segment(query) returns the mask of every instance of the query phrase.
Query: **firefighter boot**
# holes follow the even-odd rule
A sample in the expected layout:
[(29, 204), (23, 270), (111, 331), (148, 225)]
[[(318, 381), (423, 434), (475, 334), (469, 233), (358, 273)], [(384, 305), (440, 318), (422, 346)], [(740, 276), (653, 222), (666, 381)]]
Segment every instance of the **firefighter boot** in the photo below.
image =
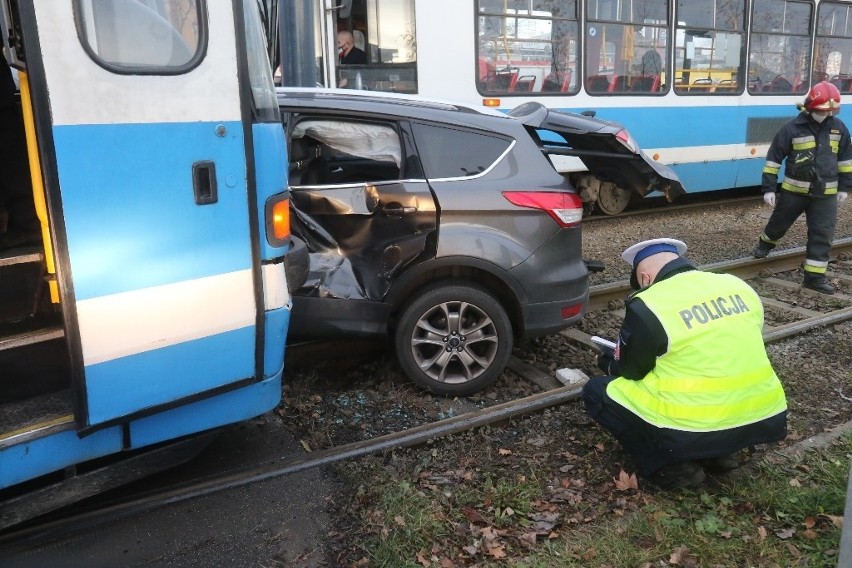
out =
[(835, 289), (824, 275), (815, 275), (805, 274), (803, 285), (804, 287), (824, 294), (831, 295), (835, 293)]
[(759, 240), (758, 245), (754, 248), (752, 252), (752, 256), (757, 259), (765, 258), (775, 245), (766, 242), (762, 240)]

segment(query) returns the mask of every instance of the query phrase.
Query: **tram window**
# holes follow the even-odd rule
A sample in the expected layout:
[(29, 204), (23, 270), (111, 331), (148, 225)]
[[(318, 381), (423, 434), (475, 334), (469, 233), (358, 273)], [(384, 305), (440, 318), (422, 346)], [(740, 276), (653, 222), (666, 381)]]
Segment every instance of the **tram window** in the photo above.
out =
[(811, 3), (783, 0), (755, 0), (753, 7), (748, 74), (748, 93), (757, 95), (804, 94), (808, 89), (807, 81), (810, 74), (810, 32), (812, 25), (813, 16)]
[[(465, 131), (418, 123), (413, 123), (415, 137), (427, 179), (440, 179), (470, 177), (478, 175), (492, 167), (510, 146), (510, 141), (506, 139), (470, 131)], [(458, 148), (465, 148), (466, 152), (459, 152)]]
[(677, 94), (702, 95), (711, 94), (716, 95), (741, 93), (744, 85), (744, 65), (746, 4), (745, 0), (733, 0), (729, 2), (709, 3), (698, 3), (688, 0), (677, 0), (676, 26), (674, 89)]
[(664, 0), (589, 0), (585, 38), (585, 89), (592, 94), (621, 94), (636, 95), (663, 94), (668, 90), (667, 63), (669, 59), (668, 34), (669, 17), (668, 2)]
[(576, 0), (543, 0), (532, 3), (507, 3), (502, 0), (477, 0), (477, 89), (484, 96), (522, 95), (531, 92), (546, 94), (574, 94), (580, 89), (577, 79), (579, 23)]
[(204, 49), (204, 0), (118, 0), (110, 2), (93, 0), (77, 0), (75, 4), (75, 15), (79, 34), (90, 56), (101, 65), (115, 72), (174, 74), (186, 71), (201, 59)]
[(814, 81), (828, 80), (837, 86), (840, 91), (845, 94), (852, 93), (852, 8), (847, 4), (821, 2), (818, 9), (817, 24), (814, 59)]
[(337, 18), (337, 31), (351, 31), (355, 46), (365, 52), (368, 64), (340, 65), (338, 82), (346, 87), (366, 90), (416, 93), (418, 89), (416, 68), (417, 52), (414, 0), (351, 0), (351, 9), (345, 18)]

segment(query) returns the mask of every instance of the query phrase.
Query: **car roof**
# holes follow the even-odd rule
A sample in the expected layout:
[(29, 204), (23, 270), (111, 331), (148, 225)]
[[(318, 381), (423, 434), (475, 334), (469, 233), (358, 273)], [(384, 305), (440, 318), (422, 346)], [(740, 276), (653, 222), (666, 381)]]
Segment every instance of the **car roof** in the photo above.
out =
[(417, 95), (341, 89), (283, 87), (276, 89), (279, 106), (288, 107), (304, 107), (313, 109), (340, 110), (350, 113), (382, 114), (479, 127), (517, 135), (517, 128), (522, 127), (520, 121), (509, 117), (504, 113), (484, 107), (476, 107), (465, 103), (424, 97)]

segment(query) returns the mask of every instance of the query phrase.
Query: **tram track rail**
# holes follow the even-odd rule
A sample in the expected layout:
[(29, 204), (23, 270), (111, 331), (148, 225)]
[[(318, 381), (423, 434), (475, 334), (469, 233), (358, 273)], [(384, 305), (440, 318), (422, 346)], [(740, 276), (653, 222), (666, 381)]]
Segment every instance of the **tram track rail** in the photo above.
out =
[[(503, 422), (577, 399), (581, 393), (583, 381), (564, 385), (554, 376), (513, 356), (509, 364), (510, 371), (539, 386), (542, 392), (515, 400), (490, 406), (460, 415), (369, 439), (293, 456), (287, 456), (149, 492), (130, 496), (87, 512), (73, 513), (24, 528), (12, 528), (0, 535), (0, 554), (5, 550), (20, 551), (80, 530), (125, 518), (168, 505), (198, 498), (353, 458), (390, 450), (421, 445), (433, 440), (472, 429)], [(760, 279), (780, 289), (825, 298), (794, 282), (777, 278), (777, 274), (798, 268), (804, 257), (804, 247), (776, 252), (764, 259), (740, 259), (701, 266), (705, 270), (731, 273), (746, 279)], [(844, 293), (829, 297), (840, 306), (823, 313), (764, 297), (765, 304), (774, 309), (792, 312), (801, 319), (782, 325), (764, 327), (764, 338), (767, 343), (779, 341), (816, 328), (832, 325), (852, 319), (852, 296)], [(631, 292), (628, 281), (620, 281), (594, 286), (590, 290), (589, 311), (609, 310), (617, 313), (622, 310), (624, 298)], [(852, 274), (852, 237), (835, 241), (832, 252), (833, 264)], [(588, 335), (574, 328), (561, 332), (565, 339), (597, 350)], [(852, 284), (852, 277), (833, 269), (829, 276)], [(303, 347), (316, 350), (316, 344)]]
[(630, 209), (617, 214), (609, 215), (599, 213), (593, 214), (583, 218), (583, 222), (595, 222), (647, 215), (665, 213), (682, 212), (697, 209), (717, 209), (732, 206), (740, 206), (751, 203), (755, 203), (762, 200), (762, 195), (752, 195), (741, 197), (729, 197), (711, 200), (704, 200), (688, 203), (670, 203), (662, 205)]

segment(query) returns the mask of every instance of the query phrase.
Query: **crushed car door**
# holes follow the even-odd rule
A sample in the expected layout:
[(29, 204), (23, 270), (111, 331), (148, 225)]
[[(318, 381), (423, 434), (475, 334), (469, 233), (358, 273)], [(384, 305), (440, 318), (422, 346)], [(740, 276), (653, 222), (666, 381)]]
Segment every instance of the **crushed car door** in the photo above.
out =
[(430, 258), (435, 254), (437, 216), (434, 198), (422, 172), (407, 124), (383, 121), (354, 120), (350, 118), (299, 114), (289, 118), (291, 204), (293, 232), (307, 242), (310, 258), (310, 274), (298, 293), (302, 296), (345, 298), (380, 301), (386, 294), (394, 277), (417, 259)]

